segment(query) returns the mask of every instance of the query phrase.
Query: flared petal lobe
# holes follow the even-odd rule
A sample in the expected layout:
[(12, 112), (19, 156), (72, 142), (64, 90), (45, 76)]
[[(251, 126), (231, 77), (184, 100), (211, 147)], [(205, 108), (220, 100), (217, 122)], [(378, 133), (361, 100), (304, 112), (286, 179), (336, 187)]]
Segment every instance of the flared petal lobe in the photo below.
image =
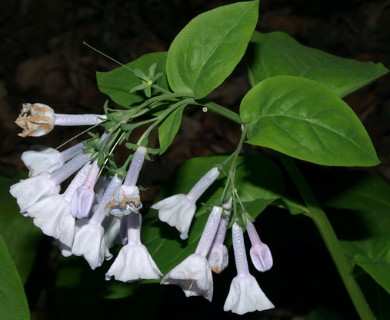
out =
[(146, 247), (142, 244), (133, 244), (127, 243), (120, 251), (114, 262), (106, 274), (106, 281), (113, 277), (117, 280), (125, 282), (131, 282), (142, 279), (161, 279), (162, 274), (150, 255)]
[(194, 215), (196, 210), (195, 202), (190, 199), (184, 194), (179, 194), (167, 198), (157, 203), (152, 206), (153, 209), (159, 210), (159, 219), (162, 221), (167, 223), (171, 226), (175, 227), (181, 233), (180, 235), (181, 239), (188, 239), (188, 232)]
[(191, 255), (164, 276), (161, 283), (164, 284), (173, 284), (181, 287), (187, 297), (192, 296), (202, 296), (211, 301), (213, 293), (213, 282), (211, 270), (207, 260), (204, 256), (195, 253)]
[(244, 314), (248, 312), (256, 311), (261, 311), (274, 308), (274, 306), (261, 289), (256, 280), (252, 275), (249, 274), (245, 275), (238, 275), (233, 279), (231, 284), (229, 293), (224, 305), (224, 311), (231, 311), (240, 315)]

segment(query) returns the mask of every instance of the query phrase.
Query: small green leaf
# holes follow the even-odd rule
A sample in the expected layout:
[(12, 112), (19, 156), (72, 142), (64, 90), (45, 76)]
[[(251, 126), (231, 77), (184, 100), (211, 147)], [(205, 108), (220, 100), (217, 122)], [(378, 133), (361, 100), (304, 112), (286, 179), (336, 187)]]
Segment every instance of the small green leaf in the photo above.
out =
[(299, 159), (323, 165), (336, 166), (373, 166), (379, 163), (375, 150), (368, 135), (359, 119), (344, 101), (328, 89), (312, 80), (291, 76), (278, 76), (262, 81), (250, 90), (241, 102), (240, 111), (241, 118), (248, 128), (248, 143), (273, 149)]
[(173, 141), (180, 127), (182, 119), (183, 112), (186, 106), (187, 105), (183, 105), (174, 110), (160, 125), (158, 129), (158, 133), (160, 146), (160, 155), (166, 151)]
[(10, 195), (9, 189), (12, 184), (17, 183), (20, 179), (11, 179), (0, 176), (0, 231), (10, 251), (23, 282), (26, 281), (34, 262), (39, 242), (43, 235), (41, 231), (33, 224), (32, 219), (21, 215), (15, 198)]
[(304, 46), (288, 35), (281, 32), (277, 32), (265, 33), (255, 32), (248, 50), (248, 59), (251, 83), (254, 85), (270, 77), (281, 75), (290, 75), (304, 77), (318, 82), (327, 87), (341, 97), (342, 97), (368, 84), (387, 73), (389, 70), (379, 63), (368, 62), (364, 62), (338, 57), (316, 49)]
[[(213, 205), (222, 205), (218, 202), (223, 190), (225, 177), (222, 176), (210, 187), (197, 203), (197, 211), (190, 229), (188, 242), (180, 241), (178, 231), (165, 223), (159, 221), (157, 212), (153, 210), (146, 214), (143, 223), (142, 241), (147, 247), (162, 272), (165, 273), (194, 252), (210, 212)], [(238, 158), (236, 183), (240, 197), (250, 215), (254, 218), (264, 210), (266, 206), (284, 194), (284, 186), (281, 173), (278, 166), (268, 159), (255, 155), (246, 154)], [(201, 176), (214, 166), (226, 160), (227, 156), (213, 156), (211, 157), (194, 158), (183, 163), (175, 172), (164, 188), (158, 198), (161, 199), (176, 194), (188, 192)]]
[[(126, 67), (122, 66), (108, 72), (96, 72), (97, 83), (99, 90), (107, 95), (116, 103), (121, 106), (128, 107), (136, 103), (143, 101), (144, 99), (140, 93), (135, 93), (131, 92), (134, 87), (143, 85), (142, 80), (137, 75), (143, 74), (144, 76), (149, 73), (149, 68), (155, 63), (157, 64), (156, 69), (157, 73), (165, 74), (165, 70), (166, 52), (159, 52), (155, 53), (146, 54), (127, 64)], [(162, 77), (157, 81), (161, 88), (168, 90), (168, 85), (166, 77)], [(130, 70), (128, 68), (135, 70), (137, 74), (135, 74)]]
[(30, 315), (26, 297), (24, 291), (22, 282), (13, 262), (11, 256), (3, 239), (0, 234), (0, 259), (1, 263), (0, 272), (0, 319), (5, 319), (26, 320), (30, 319)]
[(199, 15), (189, 22), (176, 37), (168, 50), (167, 65), (167, 75), (169, 83), (174, 92), (186, 93), (197, 98), (203, 98), (224, 81), (229, 76), (241, 59), (245, 52), (258, 19), (258, 1), (248, 1), (222, 6)]

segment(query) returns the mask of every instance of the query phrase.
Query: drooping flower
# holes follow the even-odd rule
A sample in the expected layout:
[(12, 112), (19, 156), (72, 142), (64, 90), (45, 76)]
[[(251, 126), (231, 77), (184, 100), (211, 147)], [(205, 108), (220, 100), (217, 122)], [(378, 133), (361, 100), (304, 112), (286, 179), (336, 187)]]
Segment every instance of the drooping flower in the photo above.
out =
[(70, 126), (95, 125), (100, 123), (107, 117), (104, 115), (87, 114), (79, 115), (56, 114), (52, 108), (47, 105), (40, 103), (24, 103), (20, 114), (15, 122), (19, 127), (23, 129), (23, 133), (17, 134), (22, 137), (33, 136), (38, 137), (46, 134), (53, 130), (54, 126), (58, 125), (61, 126)]
[(250, 256), (253, 264), (258, 271), (265, 272), (271, 268), (273, 264), (273, 260), (271, 252), (268, 246), (260, 240), (260, 238), (252, 222), (247, 221), (246, 229), (250, 239), (252, 245), (250, 249)]
[(221, 217), (222, 208), (220, 207), (214, 206), (210, 214), (200, 240), (194, 253), (189, 256), (183, 261), (164, 276), (161, 283), (164, 284), (174, 284), (180, 286), (187, 297), (192, 296), (202, 296), (211, 301), (213, 293), (213, 282), (211, 269), (207, 259), (208, 254), (218, 228)]
[(237, 275), (232, 281), (228, 295), (224, 305), (224, 311), (231, 311), (240, 315), (257, 310), (257, 311), (261, 311), (274, 308), (274, 306), (261, 289), (256, 280), (249, 272), (248, 264), (246, 254), (242, 228), (235, 222), (232, 227), (233, 247), (237, 271)]
[(51, 148), (44, 148), (41, 150), (31, 150), (23, 152), (21, 158), (24, 163), (29, 170), (29, 177), (36, 176), (43, 172), (51, 173), (63, 166), (65, 162), (73, 158), (82, 151), (82, 143), (79, 143), (61, 152), (55, 149)]
[(81, 154), (66, 163), (60, 168), (49, 174), (44, 172), (38, 175), (21, 181), (11, 186), (10, 191), (11, 195), (15, 197), (20, 208), (21, 213), (25, 213), (28, 208), (43, 198), (59, 194), (60, 190), (60, 184), (77, 171), (89, 160), (89, 154)]
[(165, 222), (174, 227), (180, 232), (180, 238), (184, 240), (188, 238), (188, 232), (194, 215), (196, 210), (196, 202), (212, 183), (216, 180), (220, 173), (219, 169), (215, 167), (207, 172), (193, 187), (188, 194), (180, 194), (172, 196), (158, 202), (150, 207), (159, 211), (159, 219), (164, 222)]
[(105, 231), (102, 225), (102, 223), (106, 216), (105, 213), (105, 207), (114, 193), (123, 181), (116, 176), (114, 176), (105, 190), (101, 200), (97, 206), (91, 218), (84, 218), (76, 221), (76, 226), (75, 235), (71, 251), (75, 255), (84, 257), (87, 261), (92, 269), (99, 267), (103, 263), (104, 259), (110, 260), (112, 256), (108, 249), (105, 235)]
[(71, 247), (73, 242), (75, 229), (75, 220), (70, 213), (70, 200), (76, 188), (81, 185), (86, 178), (91, 166), (90, 164), (86, 164), (77, 174), (64, 193), (44, 198), (34, 204), (27, 209), (27, 215), (33, 218), (34, 224), (42, 230), (44, 234), (51, 236), (57, 239), (66, 246)]
[(226, 233), (229, 223), (230, 212), (232, 205), (231, 199), (223, 205), (223, 210), (224, 214), (221, 218), (219, 224), (217, 233), (215, 237), (209, 253), (207, 256), (212, 271), (216, 273), (220, 273), (225, 270), (229, 263), (229, 256), (227, 247), (223, 244), (225, 240)]
[(141, 279), (161, 279), (162, 274), (150, 255), (146, 247), (141, 243), (140, 234), (142, 217), (141, 214), (131, 213), (122, 219), (126, 219), (128, 228), (127, 244), (123, 246), (115, 260), (106, 274), (106, 280), (110, 280), (112, 276), (117, 280), (125, 282), (132, 282)]

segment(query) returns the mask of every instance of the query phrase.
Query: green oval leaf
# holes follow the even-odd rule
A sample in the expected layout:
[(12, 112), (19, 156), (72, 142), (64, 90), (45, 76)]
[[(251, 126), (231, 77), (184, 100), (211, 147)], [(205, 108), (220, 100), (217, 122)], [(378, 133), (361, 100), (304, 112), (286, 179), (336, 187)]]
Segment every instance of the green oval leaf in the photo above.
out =
[(289, 76), (277, 76), (260, 82), (248, 92), (242, 101), (240, 108), (241, 118), (248, 128), (248, 143), (273, 149), (299, 159), (323, 165), (336, 166), (373, 166), (379, 163), (375, 150), (368, 135), (359, 119), (346, 103), (332, 92), (316, 82), (304, 78)]
[(333, 92), (342, 97), (368, 84), (387, 73), (389, 70), (379, 63), (367, 62), (362, 62), (350, 59), (338, 57), (314, 48), (303, 46), (287, 34), (280, 32), (263, 33), (255, 32), (248, 50), (248, 59), (251, 83), (254, 85), (270, 77), (281, 75), (288, 75), (299, 76), (314, 80), (331, 89)]
[(167, 75), (169, 83), (174, 92), (188, 93), (196, 98), (203, 98), (224, 81), (232, 72), (244, 54), (256, 25), (258, 17), (258, 1), (237, 2), (230, 5), (222, 6), (199, 15), (189, 22), (176, 37), (168, 50), (167, 65)]
[(340, 242), (345, 253), (352, 259), (353, 263), (359, 266), (366, 272), (380, 285), (390, 294), (390, 236), (389, 232), (390, 226), (390, 185), (377, 176), (366, 173), (353, 172), (349, 175), (345, 176), (340, 186), (333, 190), (334, 194), (331, 198), (326, 201), (326, 205), (332, 208), (342, 209), (335, 215), (335, 219), (340, 218), (344, 215), (344, 224), (337, 223), (350, 231), (355, 233)]
[(96, 72), (97, 83), (99, 90), (107, 95), (116, 103), (121, 106), (128, 107), (135, 103), (142, 102), (144, 98), (140, 93), (134, 92), (130, 92), (133, 88), (142, 84), (142, 81), (137, 77), (134, 74), (129, 68), (141, 70), (146, 76), (149, 72), (149, 68), (155, 63), (157, 64), (155, 74), (162, 73), (163, 75), (157, 82), (163, 89), (168, 89), (168, 84), (165, 75), (165, 70), (166, 52), (157, 52), (155, 53), (146, 54), (127, 64), (126, 67), (122, 66), (108, 72)]
[(29, 309), (21, 280), (3, 239), (0, 234), (0, 259), (1, 263), (0, 274), (0, 319), (5, 319), (26, 320), (30, 318)]
[(19, 209), (15, 199), (9, 193), (10, 186), (19, 181), (19, 179), (12, 179), (4, 177), (0, 177), (0, 232), (10, 251), (14, 262), (21, 277), (23, 282), (27, 280), (34, 262), (39, 242), (42, 238), (43, 234), (33, 223), (32, 219), (23, 216), (19, 213)]
[(161, 124), (158, 128), (158, 134), (160, 146), (160, 155), (164, 153), (171, 144), (175, 137), (180, 127), (182, 119), (182, 115), (186, 105), (183, 105), (172, 112)]

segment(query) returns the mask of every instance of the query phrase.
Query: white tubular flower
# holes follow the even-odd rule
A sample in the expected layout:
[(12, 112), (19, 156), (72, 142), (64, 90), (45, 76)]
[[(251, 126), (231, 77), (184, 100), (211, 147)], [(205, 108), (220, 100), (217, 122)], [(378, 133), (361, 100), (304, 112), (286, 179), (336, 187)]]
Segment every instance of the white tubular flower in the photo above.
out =
[(71, 213), (73, 217), (80, 219), (88, 217), (90, 211), (94, 202), (95, 196), (94, 188), (97, 181), (100, 168), (99, 167), (96, 160), (94, 161), (89, 172), (87, 177), (83, 185), (77, 188), (74, 193), (70, 203), (71, 207)]
[(159, 219), (180, 231), (180, 238), (184, 240), (188, 238), (188, 232), (194, 215), (196, 210), (196, 202), (212, 183), (216, 180), (220, 173), (218, 168), (214, 167), (205, 174), (193, 187), (188, 194), (180, 194), (172, 196), (158, 202), (150, 207), (159, 211)]
[(221, 217), (217, 233), (214, 240), (209, 253), (207, 257), (212, 271), (219, 274), (228, 266), (229, 258), (228, 254), (228, 250), (224, 243), (225, 238), (228, 226), (231, 207), (231, 200), (223, 205), (225, 216)]
[(252, 222), (248, 221), (247, 224), (246, 229), (250, 239), (252, 246), (250, 250), (250, 256), (253, 264), (258, 271), (264, 272), (270, 269), (273, 264), (273, 260), (271, 252), (268, 246), (260, 240), (260, 238)]
[(102, 198), (95, 211), (90, 219), (85, 218), (77, 221), (76, 226), (75, 235), (72, 248), (72, 254), (79, 256), (84, 256), (92, 269), (95, 269), (101, 265), (105, 259), (110, 260), (112, 257), (108, 249), (105, 235), (105, 231), (102, 225), (102, 223), (105, 218), (104, 208), (110, 200), (113, 194), (121, 184), (123, 182), (116, 176), (114, 176), (104, 192)]
[(211, 302), (213, 293), (213, 282), (211, 269), (206, 257), (209, 251), (218, 228), (221, 216), (222, 208), (215, 206), (210, 214), (204, 230), (195, 252), (188, 257), (164, 276), (161, 283), (164, 284), (174, 284), (180, 286), (187, 297), (192, 296), (202, 296)]
[(123, 246), (114, 262), (106, 274), (106, 280), (110, 280), (112, 276), (117, 280), (125, 282), (133, 282), (140, 279), (161, 279), (162, 274), (150, 255), (146, 247), (141, 243), (140, 236), (141, 223), (142, 217), (140, 214), (131, 213), (124, 219), (127, 219), (128, 231), (128, 240), (127, 245)]
[(86, 260), (91, 268), (93, 270), (100, 266), (103, 262), (106, 256), (106, 242), (104, 236), (104, 229), (101, 224), (96, 223), (90, 220), (85, 218), (76, 221), (76, 227), (74, 239), (72, 249), (72, 253), (77, 256), (83, 256)]
[(69, 185), (64, 193), (44, 198), (40, 200), (27, 209), (27, 215), (33, 218), (34, 224), (42, 230), (44, 234), (51, 236), (57, 239), (66, 246), (71, 247), (73, 242), (75, 229), (75, 221), (70, 212), (70, 200), (75, 189), (82, 184), (86, 177), (91, 166), (90, 164), (86, 164), (78, 173)]
[(25, 213), (27, 209), (41, 199), (60, 193), (60, 184), (77, 171), (89, 160), (89, 155), (85, 154), (80, 154), (63, 165), (63, 166), (52, 173), (44, 173), (21, 181), (11, 186), (10, 191), (11, 195), (15, 197), (20, 208), (21, 213)]
[(60, 190), (60, 185), (53, 180), (49, 174), (45, 173), (40, 174), (40, 175), (23, 180), (15, 184), (10, 187), (10, 192), (13, 197), (15, 197), (20, 208), (20, 212), (24, 215), (28, 208), (43, 198), (59, 194)]
[(103, 115), (88, 114), (78, 115), (56, 114), (52, 108), (42, 103), (24, 103), (20, 114), (15, 123), (24, 130), (18, 135), (22, 137), (33, 136), (37, 137), (44, 135), (52, 131), (55, 125), (66, 126), (95, 125), (100, 123), (107, 117)]
[(69, 160), (78, 154), (82, 152), (82, 142), (61, 152), (55, 149), (51, 148), (45, 148), (41, 150), (30, 150), (22, 153), (21, 159), (29, 170), (29, 176), (36, 176), (43, 172), (51, 173), (63, 166), (65, 162)]
[(233, 280), (231, 284), (229, 293), (224, 305), (224, 311), (231, 311), (240, 315), (254, 311), (261, 311), (274, 308), (274, 306), (261, 289), (256, 280), (249, 272), (242, 228), (235, 222), (232, 227), (233, 245), (237, 271), (237, 275)]

